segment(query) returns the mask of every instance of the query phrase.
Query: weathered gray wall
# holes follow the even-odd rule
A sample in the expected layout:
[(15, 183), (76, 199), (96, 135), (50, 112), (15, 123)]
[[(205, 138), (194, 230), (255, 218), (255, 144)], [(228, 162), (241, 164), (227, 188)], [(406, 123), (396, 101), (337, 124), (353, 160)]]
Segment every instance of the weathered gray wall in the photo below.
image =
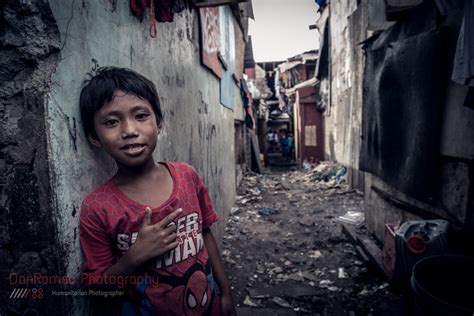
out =
[[(10, 285), (7, 279), (10, 273), (16, 273), (23, 276), (38, 273), (45, 275), (64, 275), (64, 254), (57, 237), (56, 210), (51, 203), (52, 189), (49, 179), (48, 156), (46, 143), (45, 111), (51, 84), (51, 78), (59, 59), (60, 36), (48, 4), (41, 0), (23, 1), (1, 1), (0, 8), (0, 94), (0, 193), (0, 276), (0, 315), (22, 314), (27, 310), (32, 314), (59, 315), (66, 312), (63, 298), (47, 296), (40, 300), (9, 298), (13, 290), (26, 287), (19, 285)], [(43, 291), (49, 291), (51, 286), (43, 285)]]
[(363, 54), (361, 48), (357, 43), (365, 39), (367, 21), (365, 5), (357, 6), (356, 2), (346, 0), (331, 3), (329, 20), (330, 28), (330, 92), (330, 109), (326, 112), (324, 134), (326, 159), (338, 161), (348, 168), (348, 182), (362, 191), (364, 190), (363, 179), (363, 174), (358, 171), (360, 139), (363, 61)]
[(355, 1), (344, 0), (335, 2), (330, 4), (330, 14), (329, 19), (330, 31), (329, 35), (330, 39), (329, 55), (330, 71), (330, 83), (331, 99), (330, 108), (325, 119), (325, 140), (326, 152), (331, 160), (336, 160), (346, 165), (350, 164), (350, 135), (348, 132), (350, 125), (349, 121), (351, 104), (350, 99), (350, 89), (352, 85), (352, 72), (350, 56), (350, 47), (348, 23), (348, 17), (357, 7)]

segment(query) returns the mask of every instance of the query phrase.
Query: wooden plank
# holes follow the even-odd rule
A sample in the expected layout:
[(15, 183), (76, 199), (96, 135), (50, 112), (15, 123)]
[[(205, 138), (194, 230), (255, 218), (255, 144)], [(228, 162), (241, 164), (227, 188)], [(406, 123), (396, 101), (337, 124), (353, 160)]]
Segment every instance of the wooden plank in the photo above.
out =
[(364, 261), (365, 262), (369, 262), (370, 260), (370, 259), (365, 253), (363, 249), (358, 245), (355, 246), (355, 247), (357, 251)]
[(367, 237), (357, 233), (355, 229), (348, 224), (341, 223), (343, 231), (346, 235), (355, 245), (358, 252), (362, 251), (361, 257), (365, 260), (369, 259), (369, 260), (379, 271), (383, 276), (388, 277), (383, 267), (382, 250), (376, 245), (374, 241)]
[(442, 208), (436, 208), (425, 204), (425, 203), (418, 201), (418, 203), (423, 204), (424, 208), (419, 207), (408, 202), (400, 199), (392, 195), (378, 187), (372, 184), (371, 189), (387, 202), (396, 207), (404, 211), (410, 212), (410, 213), (422, 218), (423, 219), (442, 219), (448, 221), (452, 225), (458, 228), (462, 227), (463, 225), (459, 220), (446, 210)]

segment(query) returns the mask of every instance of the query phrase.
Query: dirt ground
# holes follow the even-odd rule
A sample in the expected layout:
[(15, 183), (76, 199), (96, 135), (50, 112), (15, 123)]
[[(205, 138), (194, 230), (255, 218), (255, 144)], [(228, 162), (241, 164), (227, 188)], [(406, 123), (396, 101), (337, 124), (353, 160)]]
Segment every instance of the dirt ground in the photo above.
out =
[[(238, 189), (237, 203), (233, 209), (225, 232), (222, 250), (225, 265), (231, 279), (239, 315), (406, 315), (403, 297), (393, 291), (385, 278), (359, 256), (355, 247), (342, 232), (339, 216), (347, 215), (347, 211), (364, 213), (363, 195), (344, 184), (342, 177), (337, 184), (334, 174), (314, 173), (309, 170), (277, 171), (266, 170), (264, 175), (252, 174), (246, 175)], [(363, 224), (354, 224), (359, 231), (367, 231)]]

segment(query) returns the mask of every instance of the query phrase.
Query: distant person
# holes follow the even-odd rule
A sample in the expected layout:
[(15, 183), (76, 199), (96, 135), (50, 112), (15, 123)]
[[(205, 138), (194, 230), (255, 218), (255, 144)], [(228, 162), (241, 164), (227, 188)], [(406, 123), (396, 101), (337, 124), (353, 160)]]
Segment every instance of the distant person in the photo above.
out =
[(282, 156), (286, 158), (288, 158), (288, 142), (287, 133), (286, 129), (282, 129), (281, 131), (280, 129), (281, 134), (280, 139), (280, 144), (282, 152)]
[[(103, 150), (116, 161), (117, 169), (116, 174), (84, 198), (80, 214), (80, 241), (83, 254), (83, 268), (81, 279), (89, 289), (125, 290), (123, 295), (111, 301), (101, 301), (99, 305), (102, 312), (106, 315), (236, 315), (230, 286), (210, 227), (218, 218), (206, 188), (193, 166), (180, 162), (155, 162), (153, 155), (162, 126), (163, 119), (158, 96), (154, 84), (143, 76), (129, 69), (104, 66), (92, 79), (86, 81), (80, 96), (80, 109), (85, 135), (92, 145)], [(125, 289), (115, 282), (119, 280), (125, 280)]]
[(277, 148), (278, 144), (278, 136), (275, 130), (274, 129), (270, 129), (267, 135), (267, 142), (269, 145), (269, 152), (275, 152)]
[(293, 135), (294, 134), (290, 133), (288, 135), (288, 158), (292, 158), (293, 156), (294, 140)]

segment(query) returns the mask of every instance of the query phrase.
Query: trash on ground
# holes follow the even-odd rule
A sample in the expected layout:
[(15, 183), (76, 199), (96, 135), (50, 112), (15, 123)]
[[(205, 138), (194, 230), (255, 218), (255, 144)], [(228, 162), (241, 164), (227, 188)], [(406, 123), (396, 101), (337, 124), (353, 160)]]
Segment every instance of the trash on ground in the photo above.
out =
[(285, 299), (278, 297), (273, 297), (272, 302), (273, 302), (278, 305), (282, 307), (288, 308), (292, 308), (292, 307)]
[(265, 299), (270, 297), (271, 296), (267, 293), (264, 293), (252, 288), (247, 289), (247, 290), (249, 294), (250, 295), (246, 296), (254, 299)]
[(230, 213), (231, 215), (235, 215), (238, 211), (239, 213), (240, 208), (238, 207), (232, 207)]
[(259, 307), (259, 304), (258, 304), (251, 300), (249, 296), (246, 296), (246, 297), (243, 303), (244, 305), (252, 307)]
[(329, 280), (321, 280), (319, 283), (320, 287), (327, 287), (334, 282), (331, 281)]
[(267, 216), (272, 214), (277, 213), (277, 210), (271, 208), (265, 207), (263, 207), (259, 209), (258, 213), (261, 215)]
[(318, 250), (311, 250), (308, 252), (308, 256), (311, 258), (318, 258), (322, 257), (322, 253)]
[[(364, 201), (363, 194), (349, 187), (344, 180), (347, 176), (347, 171), (340, 165), (334, 162), (322, 162), (313, 165), (309, 162), (309, 169), (283, 173), (279, 172), (262, 175), (248, 174), (243, 177), (238, 189), (238, 195), (223, 237), (223, 261), (228, 269), (237, 304), (246, 309), (254, 309), (255, 314), (266, 309), (282, 312), (285, 314), (300, 313), (331, 315), (344, 309), (344, 314), (351, 315), (351, 311), (363, 315), (374, 306), (379, 306), (381, 302), (390, 302), (390, 306), (395, 306), (398, 298), (390, 292), (387, 285), (378, 278), (373, 277), (359, 257), (357, 249), (343, 234), (337, 216), (342, 215), (353, 215), (349, 219), (354, 221), (354, 211), (364, 212)], [(358, 231), (365, 231), (366, 227), (362, 224), (353, 228)]]
[(347, 274), (344, 270), (344, 268), (338, 268), (338, 278), (347, 278)]
[(365, 218), (365, 214), (363, 212), (353, 211), (347, 211), (345, 215), (337, 217), (336, 220), (340, 221), (340, 222), (352, 224), (356, 225), (360, 225), (364, 222)]

